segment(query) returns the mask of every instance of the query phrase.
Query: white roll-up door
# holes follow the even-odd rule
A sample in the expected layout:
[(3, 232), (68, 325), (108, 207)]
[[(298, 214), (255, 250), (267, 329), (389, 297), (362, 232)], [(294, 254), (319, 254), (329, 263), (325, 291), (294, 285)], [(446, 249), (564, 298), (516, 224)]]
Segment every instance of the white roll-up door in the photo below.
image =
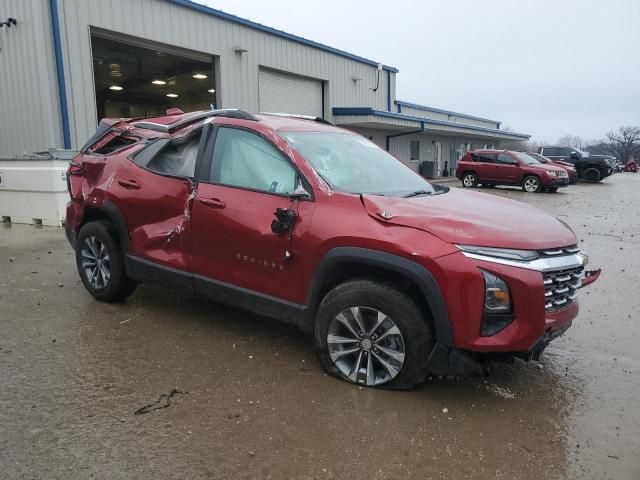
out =
[(264, 69), (259, 69), (259, 104), (261, 112), (301, 114), (322, 117), (323, 113), (322, 96), (322, 81)]

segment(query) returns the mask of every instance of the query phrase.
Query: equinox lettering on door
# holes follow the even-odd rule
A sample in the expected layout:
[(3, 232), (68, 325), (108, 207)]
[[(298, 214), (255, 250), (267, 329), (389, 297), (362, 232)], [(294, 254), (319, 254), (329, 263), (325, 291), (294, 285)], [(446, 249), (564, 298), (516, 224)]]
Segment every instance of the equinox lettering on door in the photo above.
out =
[(284, 271), (284, 265), (278, 264), (264, 260), (259, 258), (251, 257), (246, 255), (242, 255), (239, 253), (236, 254), (236, 259), (245, 262), (264, 266), (265, 267), (269, 267), (276, 270)]

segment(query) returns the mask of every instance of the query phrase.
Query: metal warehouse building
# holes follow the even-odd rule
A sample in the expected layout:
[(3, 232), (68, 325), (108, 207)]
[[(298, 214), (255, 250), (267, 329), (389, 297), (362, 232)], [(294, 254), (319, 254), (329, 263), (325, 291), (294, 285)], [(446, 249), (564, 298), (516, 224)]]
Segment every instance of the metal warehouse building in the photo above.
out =
[(455, 167), (455, 163), (468, 149), (499, 145), (502, 140), (526, 140), (529, 136), (501, 130), (499, 121), (422, 106), (395, 99), (398, 69), (185, 0), (4, 0), (0, 6), (0, 22), (10, 17), (17, 21), (0, 29), (0, 103), (2, 110), (0, 129), (0, 156), (10, 157), (53, 148), (78, 148), (90, 137), (102, 117), (141, 117), (162, 114), (167, 108), (178, 107), (185, 111), (213, 108), (239, 108), (250, 111), (283, 112), (320, 116), (366, 136), (415, 169), (423, 160), (436, 162), (438, 175)]

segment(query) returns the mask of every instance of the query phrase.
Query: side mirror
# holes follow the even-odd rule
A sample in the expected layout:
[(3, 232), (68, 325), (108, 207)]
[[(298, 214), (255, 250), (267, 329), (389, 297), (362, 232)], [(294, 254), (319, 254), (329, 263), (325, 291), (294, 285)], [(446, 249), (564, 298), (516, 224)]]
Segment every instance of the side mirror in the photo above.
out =
[(293, 199), (312, 198), (312, 196), (307, 190), (304, 186), (300, 178), (301, 177), (296, 177), (296, 187), (293, 192), (289, 193), (289, 198)]
[(576, 152), (571, 152), (570, 157), (571, 159), (575, 159), (576, 160), (580, 158), (580, 155)]

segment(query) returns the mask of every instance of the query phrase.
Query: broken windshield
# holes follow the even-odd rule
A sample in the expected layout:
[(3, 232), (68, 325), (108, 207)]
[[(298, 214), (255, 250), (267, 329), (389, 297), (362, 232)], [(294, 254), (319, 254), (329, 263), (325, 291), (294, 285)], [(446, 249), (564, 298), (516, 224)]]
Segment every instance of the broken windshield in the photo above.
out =
[(358, 194), (365, 193), (392, 196), (403, 196), (416, 191), (424, 191), (426, 195), (434, 192), (432, 185), (410, 168), (362, 136), (347, 133), (323, 132), (279, 132), (334, 189), (339, 191)]

